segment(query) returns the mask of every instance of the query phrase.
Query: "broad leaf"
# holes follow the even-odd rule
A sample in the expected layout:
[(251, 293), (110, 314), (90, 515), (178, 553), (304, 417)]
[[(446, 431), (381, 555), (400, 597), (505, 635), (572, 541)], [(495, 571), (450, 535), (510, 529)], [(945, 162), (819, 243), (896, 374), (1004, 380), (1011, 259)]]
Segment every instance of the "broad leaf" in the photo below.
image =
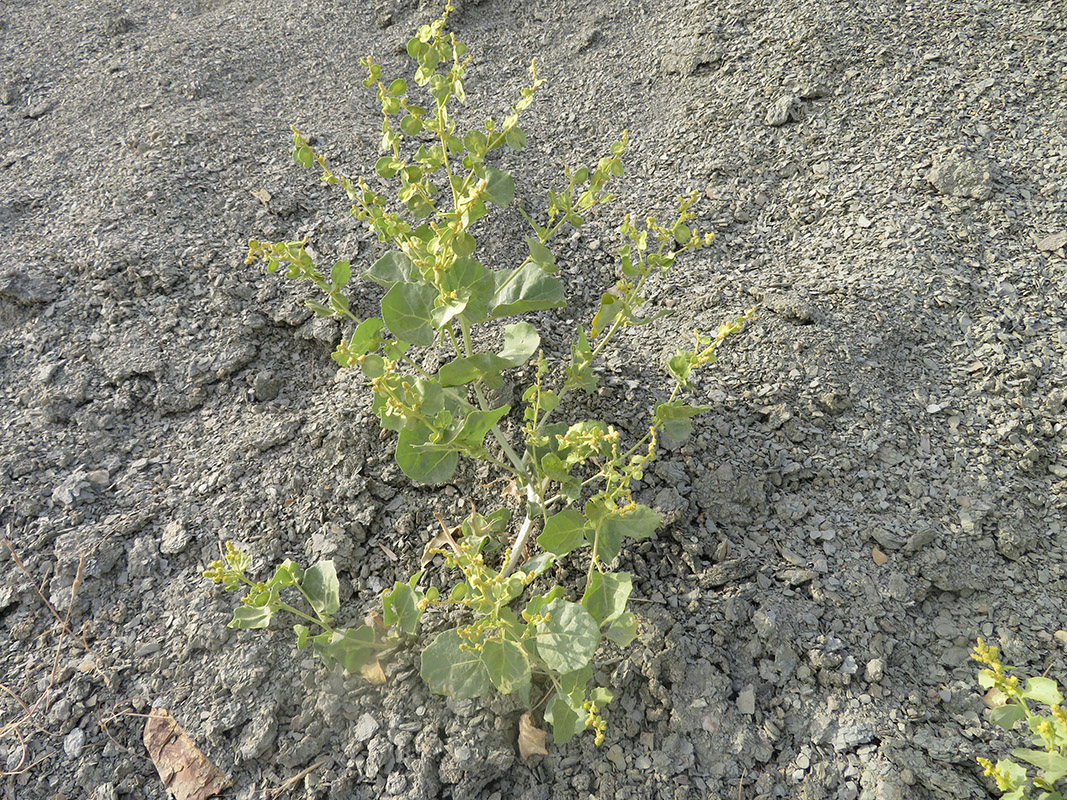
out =
[(494, 318), (551, 308), (563, 307), (565, 303), (563, 288), (559, 280), (546, 274), (537, 264), (529, 262), (516, 270), (500, 270), (492, 272), (495, 283), (495, 292), (490, 301), (490, 317)]
[(491, 201), (499, 206), (505, 206), (511, 203), (514, 198), (514, 182), (510, 175), (505, 171), (492, 167), (485, 167), (487, 188)]
[(351, 274), (350, 262), (346, 260), (342, 260), (335, 263), (331, 270), (331, 282), (334, 290), (339, 290), (344, 288), (350, 280)]
[(590, 577), (581, 603), (601, 626), (616, 619), (625, 611), (628, 598), (632, 590), (632, 580), (629, 573), (602, 573), (594, 571)]
[(248, 605), (241, 605), (236, 609), (228, 626), (235, 629), (259, 629), (266, 628), (269, 624), (274, 611), (267, 607), (256, 607)]
[(360, 323), (352, 335), (347, 348), (348, 352), (352, 355), (363, 355), (376, 348), (380, 340), (378, 334), (384, 325), (383, 319), (372, 317)]
[(579, 713), (568, 703), (567, 698), (556, 691), (546, 708), (544, 715), (545, 721), (552, 726), (553, 740), (555, 744), (561, 745), (570, 741), (579, 730), (584, 730), (584, 722), (580, 723)]
[(557, 268), (554, 255), (550, 249), (535, 238), (527, 236), (526, 241), (529, 247), (531, 260), (547, 273), (553, 273), (557, 271)]
[(585, 524), (585, 517), (576, 509), (566, 509), (548, 518), (542, 532), (538, 537), (537, 541), (541, 548), (547, 552), (559, 556), (563, 556), (586, 543)]
[(429, 345), (433, 343), (435, 333), (431, 320), (433, 304), (438, 292), (433, 286), (407, 282), (394, 284), (381, 301), (382, 319), (396, 337), (416, 345)]
[(1015, 703), (1011, 703), (992, 709), (990, 713), (990, 719), (991, 723), (1006, 730), (1011, 730), (1018, 722), (1026, 717), (1026, 713), (1024, 709), (1021, 705)]
[(1012, 751), (1012, 755), (1037, 767), (1044, 772), (1043, 777), (1050, 785), (1067, 775), (1067, 758), (1056, 753), (1029, 749), (1016, 749)]
[(556, 561), (556, 555), (546, 552), (529, 559), (520, 566), (517, 572), (526, 574), (527, 578), (530, 579), (537, 577), (552, 567)]
[(458, 635), (455, 628), (440, 634), (424, 649), (421, 658), (420, 676), (433, 692), (458, 698), (470, 698), (482, 696), (488, 692), (492, 685), (479, 651), (468, 652), (460, 649), (460, 644), (470, 644)]
[(637, 632), (637, 625), (635, 617), (632, 613), (627, 611), (622, 614), (612, 622), (604, 633), (604, 636), (612, 641), (620, 647), (626, 647), (636, 638)]
[(597, 387), (599, 379), (592, 370), (593, 355), (584, 328), (580, 327), (577, 341), (572, 346), (572, 358), (571, 363), (567, 368), (568, 384), (584, 390), (586, 394), (591, 394)]
[(562, 673), (574, 671), (588, 664), (600, 642), (600, 631), (595, 619), (579, 604), (557, 599), (541, 608), (541, 613), (550, 618), (538, 626), (536, 641), (538, 653), (550, 669)]
[(604, 517), (603, 524), (606, 529), (621, 536), (625, 536), (636, 539), (643, 539), (648, 537), (657, 530), (662, 521), (662, 517), (659, 513), (644, 505), (637, 505), (635, 508), (625, 513), (613, 513)]
[(692, 432), (692, 425), (691, 418), (702, 412), (709, 410), (712, 406), (690, 406), (677, 402), (673, 404), (662, 403), (656, 406), (653, 421), (653, 425), (662, 425), (663, 430), (666, 435), (677, 442), (684, 442)]
[(432, 432), (424, 425), (419, 425), (413, 428), (406, 428), (399, 433), (395, 453), (396, 462), (407, 476), (417, 482), (428, 484), (440, 484), (450, 479), (458, 466), (459, 456), (451, 447), (433, 444), (428, 439)]
[(324, 647), (315, 649), (321, 654), (338, 663), (348, 672), (352, 674), (358, 673), (375, 655), (374, 632), (369, 626), (364, 625), (354, 630), (350, 629), (335, 631), (331, 641)]
[(476, 449), (481, 447), (487, 434), (496, 423), (510, 411), (510, 406), (504, 406), (486, 411), (473, 410), (468, 413), (461, 428), (451, 440), (451, 443), (471, 449)]
[(489, 639), (482, 644), (481, 659), (490, 679), (495, 687), (503, 694), (509, 694), (530, 684), (531, 672), (528, 658), (523, 648), (511, 640)]
[(1024, 698), (1034, 700), (1051, 707), (1063, 703), (1063, 698), (1056, 681), (1041, 676), (1027, 679), (1025, 688), (1021, 693)]
[(372, 281), (386, 289), (391, 289), (395, 284), (410, 281), (414, 273), (414, 266), (410, 259), (403, 253), (398, 251), (390, 251), (377, 260), (362, 276)]
[(339, 584), (333, 560), (319, 562), (307, 570), (301, 587), (315, 611), (321, 615), (331, 616), (336, 613), (340, 606), (339, 595)]
[(623, 300), (616, 294), (610, 291), (602, 293), (599, 307), (592, 321), (590, 335), (595, 339), (605, 330), (610, 327), (625, 307)]
[(441, 282), (444, 291), (466, 296), (466, 305), (462, 314), (472, 323), (484, 321), (488, 315), (490, 301), (495, 290), (493, 275), (476, 259), (468, 258), (457, 258), (450, 268), (442, 274)]
[(383, 610), (383, 623), (387, 626), (397, 625), (404, 634), (413, 635), (416, 631), (419, 620), (422, 614), (418, 607), (419, 593), (407, 584), (396, 582), (392, 590), (385, 591), (382, 598)]

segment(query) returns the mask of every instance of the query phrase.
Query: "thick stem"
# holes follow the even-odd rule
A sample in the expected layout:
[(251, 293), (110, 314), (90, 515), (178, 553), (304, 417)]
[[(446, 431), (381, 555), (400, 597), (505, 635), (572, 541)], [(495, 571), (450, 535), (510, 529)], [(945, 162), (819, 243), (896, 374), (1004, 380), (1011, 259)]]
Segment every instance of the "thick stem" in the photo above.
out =
[[(527, 514), (522, 524), (506, 565), (500, 576), (505, 578), (511, 575), (517, 567), (528, 540), (534, 528), (534, 520), (527, 509)], [(532, 504), (538, 502), (538, 497), (531, 483), (527, 487), (527, 501)]]

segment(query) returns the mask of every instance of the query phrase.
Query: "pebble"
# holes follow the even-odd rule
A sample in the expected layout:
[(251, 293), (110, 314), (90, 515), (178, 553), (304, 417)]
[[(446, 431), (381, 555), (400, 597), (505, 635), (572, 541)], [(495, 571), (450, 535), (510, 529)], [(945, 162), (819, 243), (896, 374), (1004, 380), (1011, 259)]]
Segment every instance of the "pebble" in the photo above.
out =
[(73, 728), (65, 737), (63, 741), (63, 749), (66, 756), (73, 759), (79, 754), (85, 742), (86, 736), (85, 731), (80, 728)]

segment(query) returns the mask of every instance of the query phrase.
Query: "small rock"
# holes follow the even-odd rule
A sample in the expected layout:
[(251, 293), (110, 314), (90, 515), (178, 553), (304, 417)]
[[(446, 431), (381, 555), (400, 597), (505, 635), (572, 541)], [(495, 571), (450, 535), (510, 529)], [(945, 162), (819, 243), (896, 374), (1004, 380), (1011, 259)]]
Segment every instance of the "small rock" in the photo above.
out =
[(86, 735), (83, 729), (79, 728), (75, 728), (64, 738), (63, 745), (63, 749), (68, 758), (73, 758), (77, 756), (84, 744)]
[(737, 707), (739, 712), (746, 715), (753, 715), (755, 711), (755, 694), (754, 687), (750, 684), (743, 689), (739, 694), (737, 700)]
[(278, 395), (281, 388), (282, 382), (274, 376), (274, 373), (270, 371), (265, 371), (257, 374), (253, 380), (253, 391), (255, 399), (261, 402), (274, 400)]
[(988, 163), (977, 159), (960, 156), (950, 156), (933, 166), (927, 174), (927, 180), (942, 194), (957, 197), (968, 197), (983, 201), (989, 199), (993, 192), (993, 184), (992, 171)]
[(626, 761), (621, 746), (616, 743), (611, 746), (605, 754), (607, 759), (620, 771), (624, 771), (626, 768)]
[(865, 673), (867, 680), (871, 683), (878, 683), (882, 680), (884, 672), (884, 660), (876, 658), (871, 660), (867, 663)]
[(380, 727), (378, 721), (369, 712), (363, 714), (358, 721), (355, 727), (353, 735), (356, 741), (361, 742), (365, 742), (371, 739)]
[(53, 109), (53, 105), (48, 102), (42, 102), (34, 105), (28, 109), (23, 113), (23, 118), (36, 120), (44, 116)]
[(637, 770), (645, 771), (651, 768), (652, 762), (649, 756), (645, 755), (640, 755), (635, 759), (634, 766)]
[(1036, 244), (1039, 251), (1048, 252), (1062, 251), (1067, 245), (1067, 231), (1062, 231), (1051, 235), (1043, 239)]
[(794, 95), (787, 95), (780, 98), (770, 105), (765, 114), (765, 123), (772, 127), (779, 127), (789, 122), (799, 119), (801, 107), (800, 98)]
[(168, 523), (164, 529), (160, 545), (160, 552), (169, 555), (176, 554), (184, 551), (193, 536), (180, 521), (173, 520)]

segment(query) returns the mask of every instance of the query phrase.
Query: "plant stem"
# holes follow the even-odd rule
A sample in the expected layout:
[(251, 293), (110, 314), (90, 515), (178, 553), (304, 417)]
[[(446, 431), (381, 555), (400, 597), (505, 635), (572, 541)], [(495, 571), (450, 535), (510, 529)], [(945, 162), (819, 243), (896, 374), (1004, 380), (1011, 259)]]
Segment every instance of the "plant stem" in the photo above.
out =
[[(517, 567), (527, 541), (534, 528), (534, 520), (527, 509), (527, 513), (520, 528), (515, 542), (510, 553), (508, 561), (500, 575), (505, 578), (511, 575)], [(527, 487), (527, 501), (531, 504), (538, 503), (539, 497), (531, 482)]]

